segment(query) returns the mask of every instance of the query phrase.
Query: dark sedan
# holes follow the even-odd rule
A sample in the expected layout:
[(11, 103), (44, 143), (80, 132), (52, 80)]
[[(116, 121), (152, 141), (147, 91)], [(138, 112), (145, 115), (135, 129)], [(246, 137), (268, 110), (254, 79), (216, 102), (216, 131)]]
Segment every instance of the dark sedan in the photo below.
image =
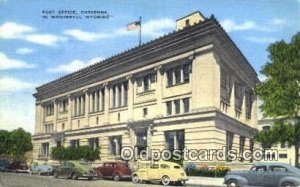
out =
[(257, 163), (247, 171), (232, 171), (227, 173), (224, 179), (224, 183), (229, 187), (239, 187), (252, 186), (275, 187), (295, 187), (300, 185), (300, 170), (297, 168), (287, 164), (281, 163)]
[(121, 179), (131, 179), (131, 171), (129, 167), (126, 163), (120, 162), (106, 162), (101, 166), (96, 169), (97, 175), (100, 178), (115, 179), (113, 180), (118, 181)]

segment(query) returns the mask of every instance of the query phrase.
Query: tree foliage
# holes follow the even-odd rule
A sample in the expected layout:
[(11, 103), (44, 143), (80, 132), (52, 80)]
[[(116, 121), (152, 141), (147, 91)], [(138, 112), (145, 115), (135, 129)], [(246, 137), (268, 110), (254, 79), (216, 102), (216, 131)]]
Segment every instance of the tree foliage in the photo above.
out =
[(89, 146), (70, 147), (64, 148), (66, 147), (61, 146), (59, 147), (53, 147), (51, 155), (52, 159), (61, 161), (68, 160), (79, 160), (83, 159), (87, 161), (93, 161), (97, 159), (99, 159), (99, 150), (94, 150)]
[(281, 142), (281, 143), (288, 142), (289, 146), (295, 146), (295, 158), (296, 156), (295, 164), (298, 164), (298, 155), (300, 144), (300, 118), (299, 114), (300, 110), (300, 32), (293, 36), (291, 42), (287, 43), (283, 40), (270, 45), (268, 49), (270, 61), (264, 66), (261, 72), (266, 76), (266, 80), (261, 83), (255, 88), (258, 95), (263, 102), (261, 106), (264, 116), (269, 117), (273, 117), (276, 119), (273, 127), (268, 131), (262, 131), (256, 136), (256, 140), (264, 144), (272, 145)]
[(0, 131), (0, 156), (3, 157), (16, 158), (20, 158), (24, 157), (25, 153), (29, 151), (33, 148), (31, 140), (31, 134), (25, 131), (21, 128), (10, 132), (3, 130)]

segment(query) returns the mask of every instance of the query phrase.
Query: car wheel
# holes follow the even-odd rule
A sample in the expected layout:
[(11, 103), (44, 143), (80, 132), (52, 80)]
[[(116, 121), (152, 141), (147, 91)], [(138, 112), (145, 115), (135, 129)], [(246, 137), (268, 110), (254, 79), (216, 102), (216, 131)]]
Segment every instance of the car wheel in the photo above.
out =
[(229, 180), (227, 183), (227, 187), (238, 187), (238, 184), (236, 180)]
[(71, 175), (71, 179), (73, 180), (77, 180), (78, 179), (78, 175), (74, 173), (74, 174)]
[(170, 184), (170, 178), (167, 176), (163, 176), (162, 179), (162, 183), (165, 187), (166, 186)]
[(90, 182), (93, 178), (94, 177), (88, 177), (88, 179)]
[(138, 183), (139, 181), (139, 179), (138, 175), (133, 175), (132, 178), (133, 183)]
[(295, 187), (295, 185), (294, 184), (290, 182), (285, 182), (287, 183), (284, 183), (280, 186), (283, 187)]
[(53, 178), (58, 178), (58, 173), (56, 172), (54, 172), (53, 176), (55, 177)]
[(120, 180), (120, 176), (117, 174), (116, 173), (113, 177), (114, 181), (119, 181)]

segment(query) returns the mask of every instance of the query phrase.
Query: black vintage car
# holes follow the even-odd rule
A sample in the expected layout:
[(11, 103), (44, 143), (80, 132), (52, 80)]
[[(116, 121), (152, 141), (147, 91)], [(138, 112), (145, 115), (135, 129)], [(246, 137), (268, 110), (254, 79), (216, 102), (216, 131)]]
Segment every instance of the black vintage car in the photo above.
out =
[(79, 178), (88, 178), (86, 179), (91, 180), (96, 176), (94, 170), (89, 163), (82, 161), (64, 161), (66, 162), (62, 162), (61, 166), (54, 168), (53, 174), (54, 178), (63, 177), (70, 179), (76, 180)]
[(250, 170), (242, 171), (232, 171), (227, 173), (224, 179), (224, 183), (229, 187), (241, 187), (252, 186), (275, 187), (296, 187), (300, 185), (300, 170), (297, 168), (287, 164), (273, 162), (275, 163), (256, 163)]

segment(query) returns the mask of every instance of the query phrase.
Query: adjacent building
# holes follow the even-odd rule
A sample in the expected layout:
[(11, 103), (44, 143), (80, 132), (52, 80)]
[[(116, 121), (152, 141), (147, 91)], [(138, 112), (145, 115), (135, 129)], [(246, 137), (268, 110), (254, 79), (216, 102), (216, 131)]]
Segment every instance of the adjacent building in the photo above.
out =
[(33, 137), (34, 148), (33, 153), (35, 161), (40, 162), (50, 161), (51, 148), (55, 146), (74, 146), (89, 145), (95, 149), (100, 149), (100, 161), (120, 159), (121, 146), (136, 146), (140, 152), (148, 146), (152, 149), (182, 149), (186, 147), (190, 149), (236, 149), (241, 153), (245, 149), (253, 149), (253, 136), (257, 130), (257, 100), (254, 90), (255, 85), (259, 82), (256, 72), (235, 44), (213, 16), (206, 18), (199, 11), (177, 20), (176, 31), (163, 36), (117, 55), (38, 87), (34, 96), (36, 100), (36, 116), (35, 133)]

